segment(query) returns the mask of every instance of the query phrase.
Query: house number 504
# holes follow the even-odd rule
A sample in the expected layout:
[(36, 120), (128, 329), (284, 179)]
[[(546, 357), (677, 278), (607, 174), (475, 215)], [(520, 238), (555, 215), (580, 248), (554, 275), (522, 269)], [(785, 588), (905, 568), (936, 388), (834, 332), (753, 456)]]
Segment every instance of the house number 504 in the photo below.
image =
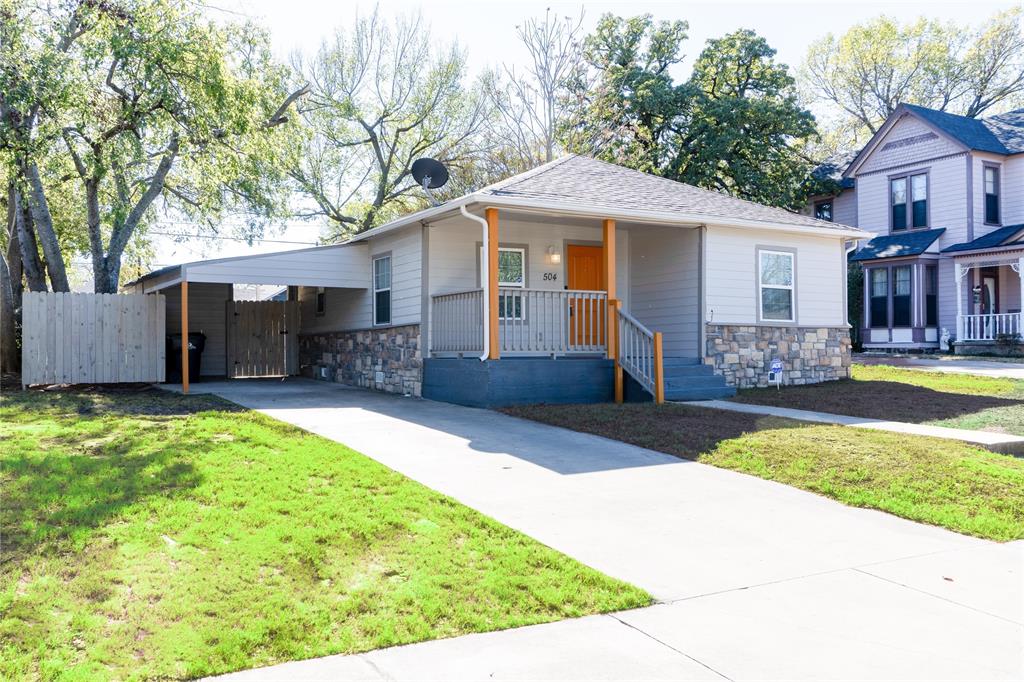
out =
[(543, 281), (556, 281), (558, 277), (557, 273), (547, 272), (543, 274)]

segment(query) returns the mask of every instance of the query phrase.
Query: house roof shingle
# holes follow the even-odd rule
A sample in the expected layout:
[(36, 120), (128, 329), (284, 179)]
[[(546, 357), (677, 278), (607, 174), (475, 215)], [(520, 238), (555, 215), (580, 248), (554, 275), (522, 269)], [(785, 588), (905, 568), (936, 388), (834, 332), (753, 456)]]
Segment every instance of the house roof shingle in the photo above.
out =
[(545, 202), (584, 204), (588, 206), (638, 210), (655, 210), (704, 216), (711, 220), (736, 218), (775, 224), (820, 228), (845, 229), (849, 227), (749, 201), (579, 155), (570, 155), (484, 188), (479, 193)]
[(1024, 223), (1000, 228), (968, 242), (958, 243), (942, 249), (942, 253), (967, 251), (1008, 246), (1024, 245)]
[(985, 118), (971, 118), (910, 104), (903, 104), (902, 106), (973, 150), (1002, 154), (1024, 153), (1024, 109), (1017, 110)]
[(885, 235), (874, 238), (860, 249), (851, 255), (849, 260), (852, 262), (921, 255), (945, 232), (945, 228), (921, 231), (913, 231), (901, 234)]

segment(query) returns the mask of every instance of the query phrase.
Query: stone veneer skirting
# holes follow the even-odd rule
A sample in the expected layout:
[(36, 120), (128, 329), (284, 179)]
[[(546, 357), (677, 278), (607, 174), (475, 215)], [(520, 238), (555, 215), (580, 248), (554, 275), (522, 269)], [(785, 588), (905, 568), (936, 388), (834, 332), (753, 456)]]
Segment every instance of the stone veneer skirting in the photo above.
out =
[(377, 329), (304, 334), (299, 336), (299, 349), (301, 373), (305, 376), (394, 393), (422, 396), (423, 366), (420, 343), (420, 325), (413, 324)]
[(714, 367), (715, 372), (724, 376), (728, 384), (740, 388), (767, 386), (771, 362), (776, 359), (782, 360), (784, 369), (782, 384), (807, 384), (849, 377), (852, 358), (849, 329), (845, 327), (821, 328), (725, 325), (707, 324), (705, 363)]

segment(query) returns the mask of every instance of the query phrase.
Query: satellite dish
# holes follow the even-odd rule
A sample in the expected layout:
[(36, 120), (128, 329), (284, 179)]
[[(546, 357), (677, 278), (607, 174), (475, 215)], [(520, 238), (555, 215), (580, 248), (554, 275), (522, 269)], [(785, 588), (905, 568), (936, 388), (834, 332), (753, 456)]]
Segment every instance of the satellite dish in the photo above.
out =
[(415, 160), (411, 167), (411, 173), (416, 182), (425, 189), (436, 189), (445, 185), (449, 179), (449, 174), (445, 166), (440, 162), (434, 159), (425, 157)]

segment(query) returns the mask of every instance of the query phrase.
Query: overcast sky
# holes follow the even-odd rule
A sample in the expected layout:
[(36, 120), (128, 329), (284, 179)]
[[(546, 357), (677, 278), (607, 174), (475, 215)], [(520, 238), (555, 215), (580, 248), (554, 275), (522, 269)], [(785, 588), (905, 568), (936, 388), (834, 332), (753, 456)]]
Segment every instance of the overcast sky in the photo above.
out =
[[(778, 52), (778, 60), (797, 68), (812, 41), (830, 32), (839, 34), (854, 24), (884, 13), (905, 22), (924, 15), (971, 26), (995, 12), (1020, 3), (979, 0), (963, 2), (891, 0), (884, 3), (817, 0), (802, 2), (699, 2), (631, 0), (627, 2), (536, 2), (529, 0), (382, 0), (378, 5), (385, 16), (421, 11), (429, 24), (432, 36), (440, 45), (456, 41), (466, 52), (472, 74), (490, 65), (522, 62), (526, 55), (516, 39), (515, 26), (526, 17), (543, 15), (547, 7), (560, 14), (575, 15), (584, 10), (584, 29), (589, 31), (604, 12), (628, 16), (650, 12), (656, 19), (689, 21), (689, 39), (683, 49), (687, 58), (680, 75), (688, 74), (690, 61), (700, 52), (706, 40), (744, 27), (758, 31)], [(275, 52), (284, 60), (295, 50), (310, 52), (339, 27), (349, 27), (357, 13), (369, 14), (376, 3), (340, 0), (209, 0), (210, 14), (225, 18), (237, 13), (258, 20), (270, 29)], [(155, 236), (155, 267), (200, 259), (297, 248), (317, 241), (321, 226), (312, 222), (297, 222), (278, 226), (266, 239), (301, 242), (293, 245), (266, 241), (251, 247), (238, 241), (199, 239), (183, 245)]]

